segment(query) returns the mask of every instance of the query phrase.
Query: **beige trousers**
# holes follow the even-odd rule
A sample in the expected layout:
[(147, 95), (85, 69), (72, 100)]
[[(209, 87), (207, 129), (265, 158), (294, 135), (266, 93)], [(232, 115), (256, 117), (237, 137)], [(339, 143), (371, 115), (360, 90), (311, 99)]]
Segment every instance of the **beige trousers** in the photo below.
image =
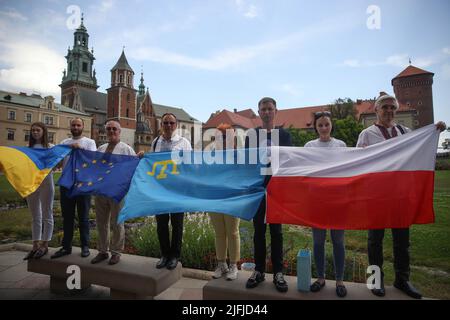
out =
[[(95, 196), (96, 219), (98, 234), (98, 251), (101, 253), (107, 253), (109, 249), (112, 254), (119, 254), (123, 251), (125, 242), (125, 229), (123, 223), (117, 225), (118, 214), (122, 206), (122, 203), (118, 203), (110, 198), (99, 196)], [(112, 239), (110, 245), (110, 229), (112, 229)]]
[(215, 242), (217, 261), (226, 261), (227, 255), (227, 248), (229, 252), (229, 259), (231, 264), (236, 263), (240, 260), (240, 242), (239, 225), (240, 219), (228, 215), (217, 213), (209, 213), (210, 219), (212, 224), (215, 231)]

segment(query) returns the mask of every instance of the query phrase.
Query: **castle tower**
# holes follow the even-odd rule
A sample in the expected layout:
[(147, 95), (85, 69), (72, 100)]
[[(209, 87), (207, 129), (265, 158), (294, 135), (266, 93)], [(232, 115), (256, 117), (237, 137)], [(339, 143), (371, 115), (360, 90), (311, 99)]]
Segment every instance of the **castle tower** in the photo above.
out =
[(410, 65), (392, 80), (392, 85), (394, 89), (395, 95), (400, 105), (409, 108), (417, 110), (417, 116), (414, 129), (422, 127), (429, 124), (434, 123), (432, 87), (434, 74), (411, 65)]
[(131, 146), (134, 144), (134, 136), (136, 128), (136, 91), (133, 86), (134, 76), (134, 72), (128, 63), (124, 52), (123, 50), (120, 58), (111, 70), (111, 87), (107, 89), (107, 119), (109, 120), (113, 119), (119, 122), (122, 128), (121, 140)]

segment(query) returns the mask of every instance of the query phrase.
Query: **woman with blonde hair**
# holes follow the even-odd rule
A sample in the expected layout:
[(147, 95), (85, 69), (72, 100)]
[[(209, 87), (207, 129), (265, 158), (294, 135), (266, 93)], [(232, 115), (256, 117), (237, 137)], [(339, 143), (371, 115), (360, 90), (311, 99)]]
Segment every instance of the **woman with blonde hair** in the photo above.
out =
[[(212, 278), (221, 278), (224, 274), (227, 280), (236, 280), (238, 274), (237, 263), (240, 259), (240, 242), (239, 225), (240, 219), (229, 215), (218, 213), (209, 213), (211, 223), (215, 231), (215, 240), (216, 256), (218, 264)], [(236, 146), (234, 130), (231, 125), (222, 123), (217, 128), (214, 146), (214, 150), (224, 150), (228, 147), (236, 148)], [(228, 252), (230, 265), (227, 264), (227, 250)]]

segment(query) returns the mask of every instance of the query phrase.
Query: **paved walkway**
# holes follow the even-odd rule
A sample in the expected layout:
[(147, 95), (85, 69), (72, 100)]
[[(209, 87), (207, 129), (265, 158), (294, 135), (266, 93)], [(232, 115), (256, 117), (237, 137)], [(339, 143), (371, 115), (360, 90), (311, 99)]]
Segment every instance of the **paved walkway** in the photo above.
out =
[[(83, 293), (74, 295), (65, 295), (55, 294), (50, 292), (50, 276), (29, 272), (27, 270), (27, 261), (22, 260), (31, 245), (15, 244), (0, 246), (0, 300), (9, 299), (19, 300), (24, 299), (28, 300), (43, 299), (63, 300), (70, 299), (87, 299), (92, 300), (99, 299), (106, 300), (110, 299), (109, 294), (109, 288), (93, 285)], [(155, 300), (202, 300), (202, 294), (203, 286), (207, 283), (206, 279), (210, 276), (207, 272), (197, 272), (193, 270), (186, 269), (183, 273), (189, 276), (196, 276), (203, 279), (196, 279), (184, 276), (171, 287), (155, 297)]]
[[(327, 281), (328, 286), (319, 293), (313, 295), (298, 292), (295, 288), (296, 284), (296, 277), (286, 277), (290, 288), (289, 293), (281, 294), (274, 290), (272, 281), (265, 281), (258, 290), (249, 291), (245, 287), (245, 282), (251, 273), (240, 270), (238, 279), (232, 282), (221, 279), (211, 281), (212, 272), (207, 271), (183, 268), (183, 277), (173, 285), (153, 299), (158, 300), (202, 300), (205, 293), (205, 298), (214, 299), (223, 299), (228, 300), (230, 296), (234, 299), (271, 299), (319, 300), (340, 299), (336, 297), (334, 290), (334, 281)], [(93, 285), (88, 289), (81, 293), (66, 295), (50, 293), (50, 276), (27, 271), (27, 262), (22, 259), (31, 248), (30, 244), (16, 244), (0, 245), (0, 300), (11, 299), (17, 300), (24, 299), (28, 300), (43, 299), (61, 300), (74, 299), (87, 299), (91, 300), (100, 299), (106, 300), (111, 298), (109, 288)], [(345, 299), (390, 300), (401, 300), (410, 298), (403, 293), (392, 287), (386, 287), (387, 293), (385, 298), (379, 298), (371, 294), (364, 284), (354, 283), (345, 283), (350, 293)]]

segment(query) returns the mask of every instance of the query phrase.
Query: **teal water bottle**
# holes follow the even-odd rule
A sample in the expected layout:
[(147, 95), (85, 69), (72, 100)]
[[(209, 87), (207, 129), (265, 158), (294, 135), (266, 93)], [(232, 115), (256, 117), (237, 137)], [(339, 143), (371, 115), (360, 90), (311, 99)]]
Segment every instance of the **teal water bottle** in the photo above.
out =
[(310, 250), (306, 249), (302, 249), (298, 251), (297, 260), (297, 285), (298, 291), (306, 292), (310, 292), (311, 276), (311, 255)]

